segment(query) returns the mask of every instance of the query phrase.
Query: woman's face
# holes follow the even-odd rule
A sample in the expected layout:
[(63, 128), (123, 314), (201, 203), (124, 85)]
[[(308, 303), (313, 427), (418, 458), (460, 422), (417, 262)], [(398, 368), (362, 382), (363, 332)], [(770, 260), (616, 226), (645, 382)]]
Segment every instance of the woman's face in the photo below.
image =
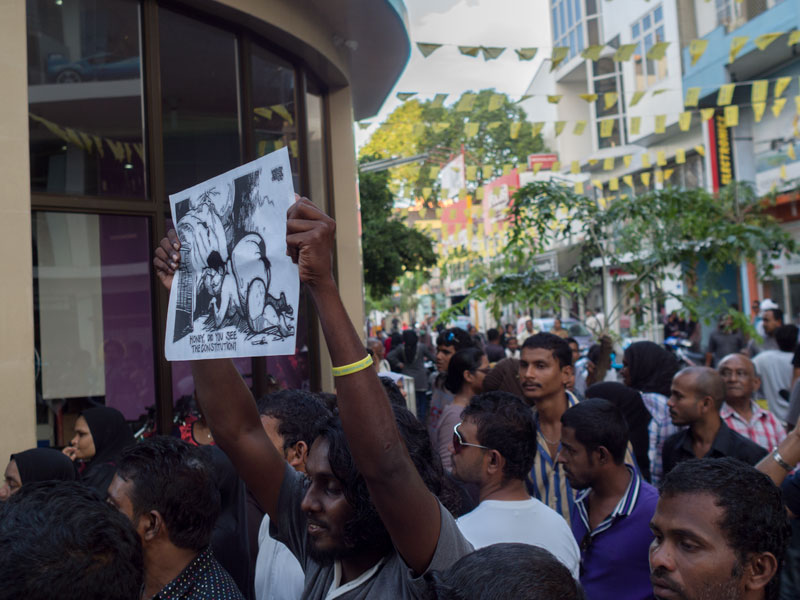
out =
[(87, 423), (84, 417), (80, 416), (77, 420), (75, 426), (75, 435), (70, 443), (71, 447), (75, 448), (75, 459), (87, 461), (92, 459), (95, 455), (96, 451), (93, 438)]
[(2, 484), (0, 484), (0, 501), (4, 501), (6, 500), (20, 489), (22, 484), (20, 474), (15, 460), (11, 460), (6, 467)]
[(473, 372), (467, 374), (467, 381), (471, 387), (473, 394), (480, 394), (483, 390), (483, 383), (486, 375), (491, 371), (487, 357), (484, 354), (481, 359), (480, 366)]

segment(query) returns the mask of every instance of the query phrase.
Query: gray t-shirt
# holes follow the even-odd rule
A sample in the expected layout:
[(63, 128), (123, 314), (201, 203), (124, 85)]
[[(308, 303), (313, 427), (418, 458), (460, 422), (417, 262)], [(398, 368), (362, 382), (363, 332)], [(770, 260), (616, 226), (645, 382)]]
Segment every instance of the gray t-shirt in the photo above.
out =
[[(282, 542), (295, 554), (305, 574), (305, 587), (302, 600), (321, 600), (327, 597), (345, 600), (359, 600), (371, 598), (387, 598), (407, 600), (427, 598), (427, 588), (424, 573), (417, 578), (397, 552), (393, 551), (373, 568), (353, 582), (349, 582), (329, 595), (328, 594), (337, 575), (335, 564), (321, 565), (307, 555), (307, 516), (299, 507), (305, 491), (303, 476), (287, 465), (278, 503), (278, 518), (270, 532), (275, 539)], [(438, 544), (428, 570), (445, 570), (463, 556), (472, 552), (473, 548), (460, 532), (452, 515), (439, 503), (441, 515), (441, 528)]]

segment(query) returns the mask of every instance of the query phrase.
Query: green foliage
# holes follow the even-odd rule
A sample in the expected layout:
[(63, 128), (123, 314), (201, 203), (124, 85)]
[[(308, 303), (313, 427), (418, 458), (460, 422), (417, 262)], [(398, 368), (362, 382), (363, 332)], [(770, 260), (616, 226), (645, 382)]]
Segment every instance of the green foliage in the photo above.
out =
[(359, 183), (362, 229), (362, 246), (364, 265), (364, 275), (368, 293), (375, 300), (391, 294), (393, 284), (403, 273), (420, 271), (425, 272), (437, 263), (433, 247), (433, 240), (421, 232), (409, 227), (392, 217), (393, 196), (388, 188), (388, 172), (383, 172), (361, 174)]
[[(467, 183), (469, 188), (480, 187), (484, 182), (482, 166), (492, 166), (491, 179), (501, 174), (505, 164), (527, 163), (527, 155), (543, 151), (541, 136), (532, 136), (532, 124), (526, 121), (525, 111), (503, 94), (499, 108), (490, 111), (488, 106), (495, 90), (483, 90), (478, 93), (472, 111), (455, 111), (458, 101), (449, 106), (435, 107), (432, 101), (409, 100), (398, 107), (376, 131), (361, 151), (362, 158), (372, 155), (382, 158), (409, 156), (427, 152), (432, 156), (421, 169), (419, 165), (406, 165), (392, 169), (392, 181), (406, 198), (423, 196), (422, 190), (428, 187), (434, 190), (428, 200), (434, 201), (441, 191), (435, 178), (431, 178), (427, 167), (442, 165), (451, 155), (459, 152), (463, 142), (467, 166), (479, 166), (476, 181)], [(478, 124), (478, 132), (473, 136), (467, 136), (466, 127), (468, 123)], [(511, 123), (521, 123), (518, 135), (511, 139)]]

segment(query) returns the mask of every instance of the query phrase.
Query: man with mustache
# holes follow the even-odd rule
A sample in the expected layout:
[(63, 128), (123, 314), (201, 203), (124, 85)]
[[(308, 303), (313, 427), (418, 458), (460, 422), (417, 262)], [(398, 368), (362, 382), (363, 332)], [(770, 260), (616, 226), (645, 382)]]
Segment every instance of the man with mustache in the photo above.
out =
[(653, 590), (657, 600), (777, 600), (779, 580), (776, 574), (780, 571), (789, 534), (787, 519), (780, 491), (767, 476), (751, 467), (731, 458), (689, 460), (678, 465), (664, 478), (655, 514), (650, 524), (654, 536), (649, 555)]
[(708, 367), (689, 367), (680, 371), (674, 376), (671, 386), (671, 394), (667, 404), (669, 408), (672, 424), (680, 426), (688, 426), (687, 429), (674, 434), (665, 441), (663, 449), (663, 459), (664, 473), (668, 473), (680, 462), (694, 458), (720, 458), (726, 456), (736, 458), (753, 466), (768, 453), (765, 449), (730, 429), (720, 417), (720, 410), (725, 399), (725, 382), (717, 372)]

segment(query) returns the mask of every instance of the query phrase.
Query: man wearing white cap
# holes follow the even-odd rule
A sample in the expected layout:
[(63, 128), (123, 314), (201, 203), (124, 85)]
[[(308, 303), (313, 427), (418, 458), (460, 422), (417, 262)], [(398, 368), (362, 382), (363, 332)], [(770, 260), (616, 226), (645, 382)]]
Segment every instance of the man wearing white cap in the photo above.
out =
[(756, 327), (759, 334), (763, 339), (763, 343), (759, 346), (755, 340), (750, 340), (747, 347), (750, 356), (752, 357), (765, 350), (778, 350), (778, 345), (773, 334), (777, 328), (783, 325), (783, 313), (776, 303), (770, 299), (766, 299), (760, 304), (761, 321), (756, 323)]

